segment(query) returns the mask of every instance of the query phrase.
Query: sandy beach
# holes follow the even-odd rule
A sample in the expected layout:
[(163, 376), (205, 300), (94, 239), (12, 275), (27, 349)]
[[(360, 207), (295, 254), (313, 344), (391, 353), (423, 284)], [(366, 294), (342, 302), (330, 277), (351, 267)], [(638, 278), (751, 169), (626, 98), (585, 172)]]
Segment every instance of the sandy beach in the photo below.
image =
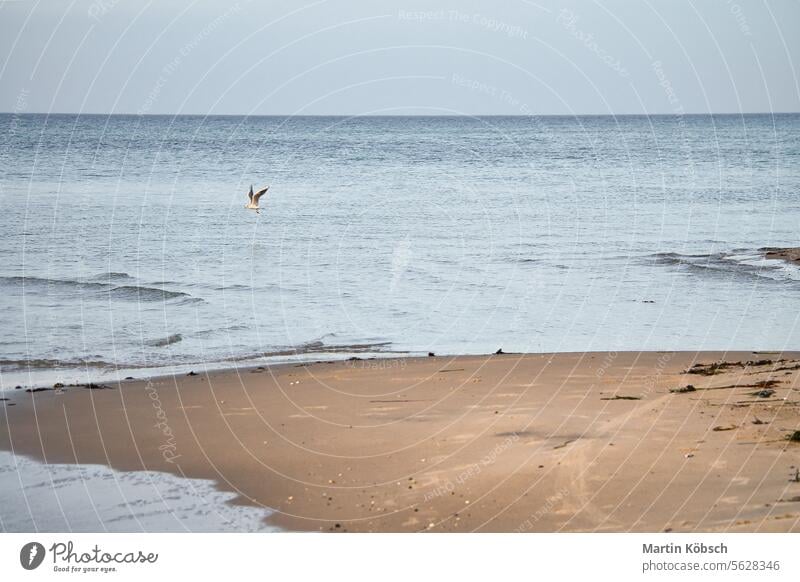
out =
[(374, 359), (284, 365), (101, 385), (76, 386), (28, 392), (23, 388), (6, 392), (0, 421), (0, 448), (50, 463), (100, 464), (122, 471), (159, 471), (213, 481), (221, 491), (236, 493), (235, 503), (275, 509), (269, 523), (288, 530), (385, 532), (464, 531), (800, 531), (800, 444), (791, 438), (800, 427), (800, 352), (698, 352), (625, 352)]
[(770, 259), (781, 260), (795, 264), (800, 264), (800, 248), (776, 248), (768, 247), (763, 249), (765, 258)]

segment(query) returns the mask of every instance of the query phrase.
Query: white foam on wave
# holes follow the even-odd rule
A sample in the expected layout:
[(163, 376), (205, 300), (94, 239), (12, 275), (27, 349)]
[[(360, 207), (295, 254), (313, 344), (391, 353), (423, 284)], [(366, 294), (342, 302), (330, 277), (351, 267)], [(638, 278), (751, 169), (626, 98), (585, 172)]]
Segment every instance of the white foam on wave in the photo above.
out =
[(279, 531), (276, 527), (267, 525), (264, 520), (272, 513), (268, 509), (233, 505), (229, 503), (236, 495), (217, 491), (212, 481), (177, 477), (170, 474), (151, 471), (120, 472), (98, 465), (43, 464), (8, 452), (0, 452), (0, 532), (252, 532)]

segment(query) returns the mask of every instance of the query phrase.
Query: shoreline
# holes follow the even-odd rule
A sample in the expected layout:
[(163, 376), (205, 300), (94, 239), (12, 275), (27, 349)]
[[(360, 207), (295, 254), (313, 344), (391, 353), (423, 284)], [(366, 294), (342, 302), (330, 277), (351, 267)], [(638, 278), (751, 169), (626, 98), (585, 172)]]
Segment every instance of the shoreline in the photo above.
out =
[[(109, 383), (107, 389), (70, 387), (33, 392), (5, 391), (0, 420), (0, 447), (49, 463), (100, 464), (122, 471), (162, 471), (185, 477), (212, 480), (220, 491), (237, 494), (234, 504), (268, 508), (274, 512), (267, 522), (292, 531), (798, 531), (800, 527), (800, 482), (791, 481), (792, 468), (800, 467), (800, 444), (787, 440), (792, 430), (800, 430), (800, 352), (604, 352), (384, 358), (278, 364)], [(707, 366), (686, 373), (699, 362)], [(672, 393), (689, 385), (695, 390)]]
[[(104, 341), (103, 334), (84, 343), (82, 351), (37, 349), (31, 354), (11, 330), (10, 355), (0, 361), (0, 391), (9, 391), (18, 386), (25, 388), (49, 387), (56, 383), (69, 384), (114, 382), (132, 377), (138, 379), (186, 373), (192, 370), (227, 370), (292, 362), (343, 359), (353, 356), (390, 358), (425, 355), (429, 344), (424, 337), (384, 337), (356, 338), (334, 334), (303, 334), (304, 339), (282, 345), (281, 340), (265, 344), (261, 350), (238, 348), (226, 351), (218, 342), (227, 326), (192, 331), (179, 319), (160, 333), (144, 333), (136, 347), (122, 342), (113, 354), (93, 343)], [(709, 351), (722, 344), (729, 349), (742, 350), (771, 341), (800, 348), (800, 344), (790, 331), (785, 338), (782, 333), (767, 332), (757, 325), (727, 331), (710, 314), (700, 314), (696, 328), (712, 330), (707, 338), (662, 322), (680, 320), (680, 306), (669, 296), (649, 291), (619, 300), (630, 303), (631, 314), (648, 327), (662, 321), (655, 335), (604, 345), (617, 350), (668, 349)], [(637, 262), (671, 271), (677, 278), (681, 272), (710, 275), (717, 279), (744, 277), (749, 285), (753, 276), (763, 277), (765, 284), (800, 282), (800, 246), (754, 246), (706, 253), (696, 249), (686, 253), (637, 251), (630, 256)], [(84, 284), (107, 286), (128, 283), (151, 292), (187, 295), (192, 289), (181, 284), (139, 278), (121, 271), (71, 277), (9, 276), (13, 280), (29, 280), (56, 286), (69, 283), (69, 289)], [(501, 344), (516, 350), (535, 349), (543, 352), (559, 348), (584, 349), (592, 344), (569, 335), (568, 341), (554, 342), (490, 333), (485, 340), (439, 344), (436, 350), (448, 354), (478, 355)], [(791, 318), (789, 297), (762, 313), (750, 312), (753, 318)], [(210, 346), (189, 346), (197, 334), (220, 333), (220, 337), (210, 341)], [(776, 288), (778, 298), (785, 291)]]
[(781, 260), (788, 263), (800, 266), (800, 247), (765, 247), (760, 249), (764, 254), (765, 258), (773, 260)]
[[(328, 352), (299, 353), (294, 355), (264, 356), (264, 360), (255, 357), (238, 360), (217, 360), (160, 366), (118, 367), (98, 367), (92, 366), (68, 368), (57, 367), (45, 368), (36, 368), (36, 373), (21, 369), (3, 373), (4, 381), (9, 387), (0, 389), (0, 394), (29, 389), (53, 388), (55, 384), (61, 384), (65, 387), (80, 387), (91, 383), (104, 384), (115, 384), (177, 377), (199, 371), (206, 373), (232, 372), (251, 369), (302, 364), (346, 361), (353, 358), (362, 359), (384, 359), (425, 357), (414, 352), (338, 352), (333, 350)], [(24, 376), (31, 376), (35, 374), (41, 375), (41, 379), (30, 383), (21, 383), (14, 379)], [(323, 355), (325, 359), (318, 358)]]
[[(425, 352), (324, 352), (272, 358), (262, 361), (251, 359), (233, 361), (217, 360), (169, 366), (104, 368), (40, 368), (51, 375), (47, 380), (26, 384), (7, 382), (9, 387), (0, 389), (0, 397), (7, 397), (12, 394), (50, 391), (60, 388), (88, 388), (92, 385), (105, 386), (119, 386), (140, 382), (172, 380), (185, 376), (235, 374), (303, 366), (353, 362), (375, 362), (378, 367), (382, 361), (399, 360), (407, 362), (426, 359), (433, 357), (442, 359), (453, 358), (489, 358), (497, 355), (522, 357), (543, 356), (563, 356), (587, 354), (654, 354), (671, 353), (714, 354), (766, 354), (800, 353), (800, 348), (795, 349), (731, 350), (713, 349), (691, 350), (650, 350), (644, 351), (620, 350), (596, 351), (530, 352), (499, 351), (501, 353), (461, 353), (457, 354)], [(29, 374), (21, 370), (3, 373), (11, 378), (16, 374)], [(80, 375), (84, 380), (76, 379)], [(105, 376), (101, 370), (106, 370)], [(98, 371), (98, 375), (91, 374)]]

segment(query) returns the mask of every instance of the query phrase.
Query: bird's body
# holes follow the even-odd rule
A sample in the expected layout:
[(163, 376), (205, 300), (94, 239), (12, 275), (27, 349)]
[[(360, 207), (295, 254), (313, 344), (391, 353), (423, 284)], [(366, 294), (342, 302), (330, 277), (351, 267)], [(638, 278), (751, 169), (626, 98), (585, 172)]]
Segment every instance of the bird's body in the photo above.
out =
[(257, 214), (260, 212), (259, 201), (262, 196), (269, 190), (269, 186), (266, 187), (259, 191), (254, 193), (253, 186), (251, 185), (248, 195), (249, 199), (249, 203), (244, 208), (249, 209), (255, 210)]

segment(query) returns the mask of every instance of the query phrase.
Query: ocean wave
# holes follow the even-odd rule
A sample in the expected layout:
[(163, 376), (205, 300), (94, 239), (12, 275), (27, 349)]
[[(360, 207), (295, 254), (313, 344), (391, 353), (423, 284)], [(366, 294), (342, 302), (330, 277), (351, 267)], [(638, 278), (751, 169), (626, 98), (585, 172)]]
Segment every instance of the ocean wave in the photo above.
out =
[[(136, 369), (148, 368), (154, 370), (161, 368), (167, 370), (175, 366), (198, 366), (217, 367), (224, 369), (232, 365), (253, 365), (274, 359), (279, 363), (290, 357), (335, 355), (339, 357), (351, 355), (381, 353), (405, 353), (387, 349), (391, 342), (382, 342), (330, 345), (317, 341), (312, 341), (294, 346), (257, 352), (242, 352), (235, 355), (212, 357), (201, 359), (189, 354), (171, 354), (168, 360), (156, 361), (151, 353), (146, 363), (139, 360), (111, 363), (100, 361), (89, 363), (79, 361), (71, 362), (56, 360), (37, 360), (35, 366), (39, 368), (79, 368), (89, 366), (103, 368)], [(21, 361), (17, 368), (22, 369), (27, 362)], [(156, 340), (147, 344), (152, 347), (164, 347), (155, 345)]]
[(103, 272), (105, 273), (100, 273), (91, 278), (93, 280), (100, 281), (119, 282), (128, 281), (132, 281), (136, 278), (124, 272)]
[(647, 255), (647, 259), (658, 264), (667, 265), (678, 265), (687, 264), (692, 265), (699, 259), (707, 259), (713, 256), (712, 255), (706, 254), (683, 254), (672, 252), (660, 252)]
[(543, 262), (543, 259), (532, 258), (526, 257), (515, 257), (511, 259), (511, 262), (521, 264), (539, 264)]
[(216, 291), (266, 291), (281, 290), (280, 285), (257, 285), (235, 284), (222, 285), (216, 284), (197, 282), (180, 282), (166, 280), (168, 281), (156, 281), (148, 283), (148, 285), (159, 286), (179, 286), (187, 288)]
[[(102, 369), (168, 369), (173, 366), (208, 365), (218, 364), (222, 367), (232, 364), (263, 361), (265, 359), (320, 354), (354, 355), (368, 353), (396, 353), (388, 349), (392, 342), (387, 341), (369, 341), (353, 343), (328, 344), (319, 339), (283, 348), (280, 347), (266, 351), (243, 353), (234, 356), (213, 358), (202, 360), (189, 354), (170, 355), (168, 360), (154, 359), (151, 353), (146, 361), (136, 358), (126, 361), (121, 360), (114, 362), (103, 360), (101, 356), (93, 356), (86, 358), (63, 359), (51, 358), (38, 358), (0, 359), (0, 369), (4, 372), (15, 372), (35, 370), (77, 370), (89, 368)], [(145, 343), (151, 347), (164, 347), (182, 341), (184, 337), (180, 334), (173, 334), (162, 338), (158, 338)]]
[(326, 343), (323, 339), (336, 336), (333, 332), (316, 339), (290, 346), (283, 347), (277, 346), (270, 350), (254, 353), (248, 353), (225, 358), (219, 361), (230, 362), (239, 362), (251, 360), (258, 360), (264, 358), (277, 358), (291, 356), (297, 356), (317, 354), (340, 354), (379, 353), (393, 353), (389, 348), (393, 342), (383, 340), (348, 343)]
[(183, 338), (181, 334), (171, 334), (171, 335), (146, 342), (148, 346), (157, 347), (164, 347), (180, 342)]
[(791, 265), (782, 265), (774, 261), (767, 260), (761, 250), (743, 249), (734, 249), (730, 251), (702, 254), (683, 254), (672, 252), (663, 252), (647, 255), (644, 259), (646, 263), (679, 268), (691, 273), (729, 278), (734, 277), (748, 278), (756, 280), (786, 283), (800, 280), (800, 270), (792, 269)]
[[(14, 371), (32, 369), (66, 369), (83, 368), (87, 367), (92, 368), (111, 368), (116, 367), (116, 364), (99, 359), (71, 359), (65, 360), (59, 359), (37, 358), (29, 359), (0, 359), (0, 367), (7, 371)], [(137, 367), (135, 366), (125, 366), (128, 367)]]
[(186, 294), (184, 297), (177, 300), (175, 304), (182, 305), (201, 304), (207, 302), (202, 298), (193, 296)]
[(201, 338), (210, 337), (222, 333), (228, 332), (245, 330), (249, 328), (249, 325), (239, 324), (217, 328), (199, 330), (190, 334), (190, 337), (195, 338)]
[[(104, 294), (116, 299), (144, 301), (164, 301), (172, 299), (187, 298), (202, 301), (202, 299), (194, 298), (188, 293), (138, 285), (117, 285), (95, 281), (71, 279), (57, 279), (23, 276), (12, 276), (8, 277), (0, 277), (0, 285), (20, 286), (33, 291), (56, 289), (67, 291), (88, 292)], [(121, 274), (128, 278), (129, 275), (117, 273), (118, 278)]]
[(9, 277), (0, 277), (0, 284), (12, 286), (19, 286), (30, 287), (34, 289), (49, 288), (57, 288), (81, 290), (101, 290), (109, 286), (103, 283), (66, 279), (57, 279), (23, 276), (11, 276)]
[(229, 285), (216, 286), (212, 289), (216, 291), (237, 290), (246, 290), (254, 288), (246, 285), (238, 284), (233, 284)]
[(113, 298), (137, 300), (140, 301), (165, 301), (171, 299), (192, 297), (188, 293), (176, 291), (170, 291), (158, 288), (133, 285), (126, 285), (124, 286), (119, 286), (108, 289), (108, 294)]
[(313, 340), (285, 348), (281, 348), (261, 353), (263, 357), (272, 357), (321, 353), (355, 353), (378, 352), (384, 351), (392, 343), (388, 341), (383, 341), (359, 343), (337, 344), (327, 344), (320, 339), (318, 340)]

